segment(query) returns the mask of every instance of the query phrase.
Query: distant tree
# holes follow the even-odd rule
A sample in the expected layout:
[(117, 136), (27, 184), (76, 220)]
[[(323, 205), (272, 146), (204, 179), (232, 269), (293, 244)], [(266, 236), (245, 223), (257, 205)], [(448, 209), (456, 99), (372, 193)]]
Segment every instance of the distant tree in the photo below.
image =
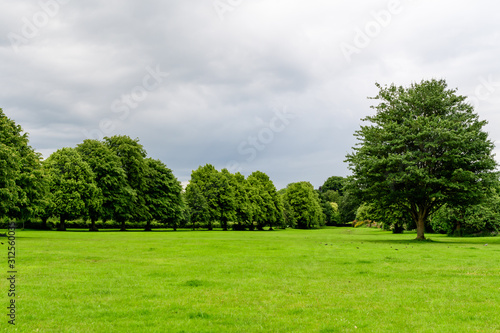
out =
[(0, 217), (6, 216), (10, 210), (14, 206), (17, 201), (18, 189), (15, 180), (19, 173), (18, 162), (18, 157), (14, 153), (14, 149), (2, 143), (0, 145)]
[(314, 192), (314, 187), (308, 182), (296, 182), (288, 185), (285, 194), (283, 198), (286, 212), (287, 212), (288, 224), (296, 228), (304, 229), (317, 228), (322, 226), (325, 224), (325, 220), (318, 193)]
[(30, 146), (27, 145), (18, 147), (19, 157), (19, 172), (15, 179), (18, 193), (16, 204), (12, 206), (8, 214), (11, 218), (15, 218), (18, 222), (23, 223), (40, 214), (45, 205), (45, 199), (49, 191), (47, 179), (42, 169), (41, 159), (40, 154), (35, 152)]
[(332, 202), (339, 204), (341, 201), (341, 197), (338, 191), (330, 190), (325, 191), (327, 192), (319, 192), (320, 196), (323, 201)]
[(22, 128), (6, 116), (0, 107), (0, 217), (5, 217), (18, 202), (19, 187), (16, 183), (16, 179), (18, 179), (21, 173), (20, 168), (21, 159), (18, 152), (18, 147), (26, 145), (28, 140), (26, 134), (22, 134)]
[(54, 216), (55, 205), (53, 199), (53, 194), (50, 190), (50, 179), (47, 170), (44, 166), (45, 160), (42, 164), (42, 171), (44, 175), (44, 182), (46, 183), (47, 189), (44, 196), (40, 199), (39, 206), (36, 216), (40, 218), (42, 223), (41, 228), (43, 230), (47, 230), (52, 229), (48, 226), (47, 222), (50, 217)]
[(35, 152), (31, 146), (29, 146), (28, 134), (23, 132), (22, 128), (6, 116), (0, 107), (0, 217), (5, 216), (23, 223), (36, 216), (41, 212), (44, 198), (48, 190), (48, 185), (44, 177), (41, 164), (41, 155)]
[(336, 202), (329, 202), (330, 206), (331, 205), (333, 212), (333, 214), (330, 219), (331, 224), (334, 225), (341, 224), (341, 217), (338, 203)]
[(236, 222), (233, 226), (233, 229), (238, 230), (243, 230), (246, 228), (251, 228), (250, 225), (252, 221), (253, 212), (251, 203), (249, 198), (251, 189), (250, 186), (245, 178), (242, 174), (238, 172), (233, 177), (233, 183), (235, 195), (235, 216)]
[(113, 136), (104, 138), (106, 145), (120, 158), (121, 166), (125, 173), (130, 191), (130, 198), (126, 209), (115, 214), (115, 219), (121, 223), (121, 232), (126, 230), (125, 222), (132, 219), (139, 221), (145, 221), (148, 217), (148, 211), (146, 206), (144, 193), (145, 189), (145, 180), (146, 166), (145, 159), (147, 154), (143, 146), (139, 143), (139, 139), (132, 139), (127, 136)]
[(330, 226), (334, 226), (335, 225), (340, 224), (340, 213), (339, 211), (337, 202), (331, 202), (324, 200), (324, 198), (320, 195), (319, 195), (322, 211), (324, 215), (326, 225)]
[(66, 230), (65, 221), (69, 219), (74, 219), (85, 215), (87, 211), (91, 210), (96, 211), (102, 203), (102, 195), (99, 189), (95, 183), (95, 177), (90, 167), (73, 148), (63, 148), (53, 153), (43, 164), (48, 176), (49, 184), (49, 188), (52, 195), (53, 209), (53, 215), (59, 216), (60, 220), (58, 230), (62, 231)]
[[(214, 166), (207, 164), (205, 166), (201, 166), (196, 170), (192, 171), (190, 182), (187, 188), (196, 187), (196, 196), (203, 196), (203, 200), (196, 198), (198, 202), (204, 201), (207, 209), (205, 214), (208, 230), (213, 230), (213, 222), (217, 220), (219, 216), (218, 211), (218, 191), (216, 183), (217, 183), (218, 173)], [(190, 195), (194, 195), (194, 191), (190, 191)]]
[(412, 85), (408, 88), (392, 86), (384, 87), (378, 84), (379, 93), (374, 99), (380, 100), (379, 105), (372, 107), (378, 112), (373, 116), (368, 116), (363, 120), (370, 121), (373, 125), (363, 126), (355, 135), (360, 142), (352, 154), (347, 155), (347, 161), (353, 174), (354, 184), (358, 194), (364, 201), (376, 202), (378, 206), (389, 209), (391, 205), (395, 204), (413, 219), (417, 227), (417, 239), (425, 239), (424, 235), (427, 218), (445, 204), (465, 207), (479, 202), (488, 190), (496, 163), (492, 156), (493, 144), (488, 138), (488, 134), (482, 129), (486, 122), (479, 120), (471, 105), (465, 102), (466, 97), (457, 95), (455, 90), (448, 90), (445, 80), (431, 80)]
[(345, 187), (343, 195), (338, 206), (340, 215), (340, 219), (342, 223), (351, 222), (356, 219), (356, 214), (358, 207), (363, 203), (359, 196), (354, 193), (351, 189)]
[(466, 207), (455, 207), (448, 205), (443, 206), (432, 216), (430, 224), (435, 231), (446, 233), (450, 235), (459, 236), (477, 234), (496, 234), (500, 233), (500, 181), (493, 184), (491, 193), (485, 198), (480, 203)]
[[(401, 210), (398, 205), (394, 204), (388, 208), (379, 206), (378, 206), (376, 202), (370, 204), (370, 215), (369, 219), (381, 223), (383, 228), (386, 230), (392, 230), (393, 233), (398, 234), (403, 233), (404, 230), (411, 230), (415, 229), (415, 223), (411, 218), (405, 211)], [(430, 231), (426, 229), (426, 232)]]
[(226, 169), (222, 169), (218, 176), (217, 182), (218, 194), (218, 200), (217, 205), (219, 212), (219, 220), (221, 221), (221, 225), (224, 231), (228, 231), (228, 222), (236, 219), (235, 211), (236, 207), (235, 196), (235, 186), (232, 174)]
[(205, 197), (201, 191), (199, 185), (196, 183), (190, 183), (186, 187), (185, 197), (188, 215), (192, 225), (193, 231), (198, 223), (205, 225), (209, 221), (210, 217), (209, 209), (207, 201)]
[(125, 213), (129, 204), (133, 197), (133, 190), (128, 186), (126, 174), (122, 166), (121, 161), (117, 154), (101, 141), (87, 139), (82, 143), (77, 145), (76, 149), (84, 161), (88, 163), (94, 174), (96, 185), (101, 189), (103, 204), (95, 211), (91, 210), (86, 213), (91, 221), (90, 231), (97, 231), (96, 222), (100, 217), (105, 221), (109, 219), (115, 219)]
[(325, 193), (329, 191), (333, 191), (337, 192), (341, 196), (343, 195), (343, 191), (345, 182), (345, 178), (344, 177), (336, 176), (330, 176), (325, 182), (319, 189), (320, 193)]
[(13, 121), (5, 116), (2, 109), (0, 109), (0, 188), (0, 197), (3, 201), (0, 204), (0, 214), (6, 215), (12, 219), (16, 219), (19, 223), (23, 223), (36, 216), (41, 208), (42, 201), (48, 190), (47, 185), (42, 173), (40, 154), (35, 152), (29, 145), (28, 134), (23, 132), (22, 128)]
[(197, 186), (201, 193), (204, 197), (208, 207), (208, 229), (213, 230), (213, 221), (219, 221), (223, 229), (227, 231), (228, 222), (235, 218), (234, 188), (231, 184), (231, 174), (225, 169), (220, 172), (217, 171), (213, 165), (207, 164), (206, 166), (200, 167), (192, 172), (190, 183), (188, 187), (192, 184)]
[(148, 211), (146, 231), (151, 231), (151, 227), (150, 223), (153, 219), (160, 222), (169, 223), (176, 229), (178, 224), (182, 217), (181, 202), (181, 192), (182, 188), (179, 182), (175, 177), (170, 169), (162, 162), (151, 158), (146, 158), (145, 189), (144, 193), (145, 197), (145, 201)]
[(256, 222), (258, 230), (262, 230), (267, 225), (269, 225), (269, 229), (273, 231), (273, 226), (284, 226), (283, 206), (274, 184), (266, 174), (260, 171), (254, 171), (247, 179), (249, 186), (250, 184), (251, 189), (249, 193), (249, 197), (253, 213), (253, 220)]

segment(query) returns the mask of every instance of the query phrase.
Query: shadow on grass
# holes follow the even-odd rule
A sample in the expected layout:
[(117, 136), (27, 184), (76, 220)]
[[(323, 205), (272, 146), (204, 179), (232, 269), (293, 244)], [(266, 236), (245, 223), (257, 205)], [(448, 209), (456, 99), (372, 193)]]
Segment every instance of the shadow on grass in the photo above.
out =
[(55, 229), (51, 230), (25, 229), (25, 231), (50, 232), (85, 233), (174, 233), (197, 232), (223, 232), (227, 233), (238, 232), (248, 232), (246, 233), (255, 232), (267, 232), (269, 231), (274, 232), (279, 231), (283, 231), (282, 229), (264, 230), (254, 230), (250, 231), (248, 230), (240, 231), (217, 229), (210, 230), (206, 229), (199, 229), (195, 230), (189, 229), (179, 229), (175, 230), (171, 229), (154, 229), (150, 231), (146, 231), (143, 229), (129, 229), (122, 231), (119, 229), (100, 229), (97, 231), (90, 231), (87, 229), (73, 228), (69, 228), (65, 231), (59, 231)]
[(410, 239), (406, 240), (399, 240), (379, 239), (360, 240), (360, 242), (373, 243), (401, 244), (407, 245), (411, 245), (422, 244), (422, 245), (429, 244), (470, 244), (483, 245), (485, 244), (500, 245), (500, 238), (492, 237), (466, 237), (468, 238), (446, 237), (435, 238), (429, 237), (425, 240)]

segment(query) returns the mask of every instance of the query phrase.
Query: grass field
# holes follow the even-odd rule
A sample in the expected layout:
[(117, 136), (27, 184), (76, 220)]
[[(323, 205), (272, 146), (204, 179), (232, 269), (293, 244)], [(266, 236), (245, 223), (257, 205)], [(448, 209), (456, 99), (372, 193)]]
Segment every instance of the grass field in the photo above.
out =
[[(320, 230), (285, 230), (270, 232), (177, 231), (129, 232), (103, 231), (96, 233), (73, 230), (66, 232), (44, 231), (18, 231), (17, 236), (16, 327), (8, 327), (6, 315), (2, 315), (2, 330), (25, 332), (500, 332), (500, 238), (451, 238), (441, 235), (429, 235), (433, 242), (414, 242), (415, 234), (396, 235), (376, 229), (329, 228)], [(4, 313), (8, 303), (6, 278), (1, 278), (1, 289)], [(6, 244), (0, 246), (7, 258)], [(4, 276), (8, 269), (4, 260)]]

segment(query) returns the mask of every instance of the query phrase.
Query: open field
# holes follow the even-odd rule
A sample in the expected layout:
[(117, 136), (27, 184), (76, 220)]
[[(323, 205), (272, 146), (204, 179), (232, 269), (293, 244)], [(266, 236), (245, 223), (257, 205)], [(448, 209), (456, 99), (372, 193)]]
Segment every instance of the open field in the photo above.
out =
[[(364, 332), (500, 332), (500, 238), (451, 238), (441, 235), (429, 235), (433, 242), (414, 242), (415, 234), (394, 235), (388, 232), (372, 229), (329, 228), (320, 230), (285, 230), (270, 232), (177, 231), (129, 232), (103, 231), (95, 233), (72, 230), (66, 232), (44, 231), (17, 231), (17, 332)], [(0, 285), (4, 312), (8, 304), (6, 279), (2, 277)], [(11, 331), (4, 314), (0, 328)], [(0, 247), (5, 259), (7, 250), (5, 244)], [(4, 276), (8, 269), (4, 260)]]

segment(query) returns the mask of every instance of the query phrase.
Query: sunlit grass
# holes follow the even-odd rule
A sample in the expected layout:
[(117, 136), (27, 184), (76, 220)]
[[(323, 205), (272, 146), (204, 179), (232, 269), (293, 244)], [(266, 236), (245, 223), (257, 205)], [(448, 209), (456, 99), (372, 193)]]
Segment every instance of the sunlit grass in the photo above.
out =
[[(451, 238), (441, 235), (430, 235), (432, 242), (413, 242), (414, 234), (397, 235), (374, 229), (329, 228), (321, 230), (292, 230), (268, 232), (179, 231), (129, 232), (105, 231), (94, 233), (73, 230), (66, 232), (44, 231), (17, 231), (18, 304), (16, 329), (22, 332), (322, 332), (500, 332), (500, 238)], [(5, 308), (8, 302), (6, 280), (2, 279), (2, 286)], [(5, 317), (1, 327), (8, 326)]]

